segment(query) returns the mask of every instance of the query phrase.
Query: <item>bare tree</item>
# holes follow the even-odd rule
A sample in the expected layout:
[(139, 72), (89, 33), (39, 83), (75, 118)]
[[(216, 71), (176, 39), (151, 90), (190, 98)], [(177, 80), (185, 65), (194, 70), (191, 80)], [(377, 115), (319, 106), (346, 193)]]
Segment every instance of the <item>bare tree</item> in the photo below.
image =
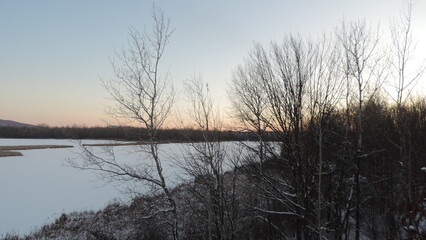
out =
[[(296, 206), (291, 207), (293, 200), (289, 189), (302, 187), (305, 180), (305, 174), (309, 175), (309, 165), (306, 161), (307, 157), (302, 155), (307, 152), (303, 149), (302, 136), (306, 130), (302, 119), (308, 120), (312, 124), (318, 127), (316, 131), (319, 149), (318, 162), (318, 192), (317, 221), (319, 237), (322, 238), (321, 224), (321, 198), (323, 147), (322, 143), (330, 115), (339, 100), (342, 84), (341, 74), (337, 66), (339, 62), (339, 55), (333, 41), (325, 37), (315, 44), (292, 37), (286, 39), (282, 45), (273, 44), (270, 55), (261, 45), (256, 45), (244, 65), (239, 67), (234, 74), (233, 83), (230, 93), (230, 98), (233, 105), (234, 115), (245, 131), (250, 131), (256, 134), (259, 140), (256, 148), (250, 145), (246, 148), (258, 157), (246, 158), (245, 164), (250, 166), (251, 170), (255, 166), (259, 166), (254, 175), (259, 177), (258, 187), (267, 194), (265, 211), (271, 213), (271, 199), (289, 202), (287, 215), (296, 214), (298, 211)], [(272, 130), (279, 135), (283, 145), (282, 152), (287, 148), (293, 149), (284, 154), (288, 156), (282, 161), (292, 161), (288, 163), (294, 167), (294, 177), (299, 180), (290, 184), (292, 177), (287, 173), (280, 176), (272, 175), (262, 163), (269, 160), (269, 165), (275, 153), (271, 145), (265, 138), (268, 130)], [(298, 193), (302, 196), (304, 191), (313, 191), (306, 189)], [(298, 158), (294, 158), (296, 151), (300, 154)], [(302, 204), (307, 204), (307, 200), (301, 200)]]
[(271, 57), (273, 77), (268, 81), (264, 81), (264, 85), (266, 89), (268, 102), (272, 115), (269, 127), (279, 134), (282, 142), (281, 161), (287, 162), (291, 173), (290, 178), (286, 177), (292, 188), (296, 197), (296, 203), (293, 207), (301, 218), (296, 218), (296, 235), (298, 239), (311, 238), (316, 235), (315, 216), (315, 211), (313, 202), (308, 193), (315, 191), (313, 186), (309, 183), (313, 182), (315, 168), (311, 158), (306, 155), (306, 146), (303, 141), (304, 129), (304, 121), (306, 118), (306, 105), (308, 84), (314, 73), (315, 56), (316, 52), (315, 46), (309, 41), (304, 41), (297, 37), (289, 37), (284, 40), (282, 44), (272, 44), (272, 50)]
[(313, 57), (314, 61), (313, 65), (314, 69), (312, 77), (308, 83), (308, 92), (309, 98), (307, 102), (311, 124), (315, 129), (316, 136), (318, 143), (318, 195), (317, 218), (317, 222), (319, 234), (319, 240), (323, 237), (322, 233), (323, 223), (322, 214), (323, 208), (322, 204), (323, 200), (322, 191), (322, 180), (324, 160), (323, 150), (324, 146), (323, 142), (330, 123), (331, 115), (336, 111), (338, 103), (341, 99), (344, 81), (341, 72), (337, 66), (340, 64), (341, 58), (335, 43), (332, 38), (324, 36), (319, 39), (316, 48), (316, 53)]
[(166, 222), (172, 226), (173, 239), (178, 239), (178, 225), (176, 203), (167, 183), (163, 171), (162, 163), (159, 153), (158, 131), (164, 124), (169, 114), (175, 96), (170, 80), (168, 72), (161, 69), (161, 61), (172, 32), (170, 28), (170, 20), (165, 17), (161, 9), (154, 7), (152, 14), (153, 24), (151, 31), (145, 32), (140, 32), (132, 28), (129, 34), (128, 47), (117, 53), (112, 63), (114, 74), (112, 79), (103, 81), (103, 85), (108, 92), (113, 102), (113, 106), (109, 110), (109, 114), (120, 121), (125, 120), (146, 129), (147, 135), (140, 137), (148, 143), (139, 147), (140, 149), (150, 161), (146, 163), (143, 158), (134, 164), (118, 160), (111, 147), (107, 154), (99, 157), (91, 147), (83, 146), (85, 162), (81, 164), (75, 163), (74, 166), (80, 168), (100, 171), (101, 175), (116, 180), (133, 181), (148, 185), (161, 190), (168, 202), (168, 206), (164, 207), (157, 206), (157, 210), (147, 217), (153, 217), (159, 214), (165, 214), (172, 217)]
[[(315, 168), (311, 158), (307, 156), (303, 139), (305, 127), (304, 121), (309, 114), (306, 109), (309, 81), (314, 77), (317, 49), (311, 42), (292, 36), (284, 39), (282, 44), (272, 43), (269, 52), (259, 45), (255, 46), (244, 66), (239, 68), (235, 75), (231, 95), (236, 115), (243, 126), (258, 134), (260, 141), (259, 148), (247, 148), (255, 153), (254, 162), (251, 158), (246, 166), (247, 177), (252, 180), (264, 197), (261, 201), (266, 203), (253, 207), (253, 209), (265, 215), (270, 227), (281, 237), (288, 237), (287, 228), (278, 227), (281, 221), (291, 221), (295, 228), (289, 232), (296, 234), (297, 239), (310, 238), (317, 234), (317, 228), (315, 224), (315, 206), (308, 194), (316, 190), (312, 184), (314, 176)], [(267, 130), (272, 131), (282, 145), (279, 154), (266, 144), (263, 138)]]
[(396, 93), (396, 97), (393, 94), (389, 95), (393, 98), (397, 105), (398, 116), (399, 115), (403, 104), (410, 95), (412, 88), (417, 82), (422, 75), (425, 69), (425, 65), (421, 65), (416, 71), (409, 72), (409, 66), (413, 59), (416, 47), (412, 34), (412, 8), (415, 2), (411, 1), (406, 1), (400, 14), (399, 18), (393, 19), (390, 24), (391, 40), (392, 40), (391, 49), (393, 56), (391, 63), (396, 72), (393, 83), (391, 85)]
[(266, 92), (263, 86), (261, 75), (255, 59), (257, 59), (256, 54), (262, 51), (260, 45), (256, 45), (256, 50), (252, 52), (251, 58), (246, 60), (244, 65), (238, 67), (234, 74), (230, 91), (228, 92), (229, 98), (232, 104), (232, 116), (238, 123), (241, 127), (237, 130), (251, 132), (257, 135), (259, 144), (258, 145), (258, 149), (251, 149), (258, 153), (260, 168), (265, 158), (266, 145), (264, 133), (269, 129), (268, 127), (268, 120), (264, 119), (267, 111)]
[(357, 155), (355, 159), (354, 190), (355, 188), (355, 239), (360, 239), (360, 206), (361, 202), (360, 181), (360, 171), (361, 165), (360, 160), (368, 155), (363, 152), (363, 128), (362, 124), (363, 120), (363, 109), (364, 103), (369, 101), (374, 95), (381, 85), (386, 75), (386, 68), (383, 55), (378, 52), (383, 49), (379, 49), (379, 32), (366, 25), (365, 21), (360, 21), (347, 24), (343, 23), (338, 34), (338, 39), (346, 57), (344, 67), (349, 80), (354, 81), (354, 95), (357, 101), (357, 120), (356, 124), (357, 136)]
[[(191, 191), (194, 195), (204, 207), (202, 211), (207, 211), (207, 217), (206, 221), (207, 229), (207, 234), (206, 239), (235, 239), (234, 215), (232, 205), (233, 205), (235, 189), (235, 174), (225, 174), (224, 170), (227, 164), (230, 164), (227, 154), (226, 144), (222, 143), (220, 137), (220, 133), (223, 127), (219, 117), (214, 109), (214, 104), (210, 94), (208, 84), (203, 82), (200, 77), (195, 77), (185, 82), (185, 89), (187, 98), (190, 108), (190, 115), (194, 129), (199, 130), (203, 141), (187, 144), (185, 143), (183, 157), (185, 161), (178, 163), (186, 172), (190, 176), (194, 178), (194, 184), (190, 184)], [(229, 185), (234, 187), (229, 188)], [(199, 226), (200, 230), (203, 227)]]
[[(273, 145), (267, 140), (271, 130), (269, 126), (271, 118), (268, 114), (270, 109), (267, 99), (267, 93), (264, 87), (264, 79), (271, 77), (266, 72), (270, 71), (269, 61), (264, 49), (261, 45), (256, 44), (244, 64), (239, 66), (234, 73), (231, 87), (228, 93), (232, 106), (232, 116), (236, 121), (237, 130), (251, 133), (257, 137), (257, 143), (249, 142), (251, 143), (240, 142), (244, 149), (249, 154), (241, 159), (236, 159), (241, 162), (236, 163), (242, 173), (248, 176), (257, 176), (255, 177), (249, 177), (260, 190), (260, 191), (271, 192), (271, 182), (268, 178), (268, 171), (264, 171), (264, 164), (273, 152)], [(274, 230), (280, 232), (279, 228), (274, 224), (269, 213), (262, 219), (267, 223), (269, 235)], [(271, 210), (272, 200), (267, 197), (264, 197), (265, 206), (251, 206), (254, 208), (263, 209), (267, 211)], [(286, 235), (281, 232), (282, 237)]]
[[(396, 94), (389, 94), (396, 104), (396, 114), (397, 126), (400, 136), (398, 145), (396, 144), (399, 149), (400, 161), (403, 165), (403, 178), (407, 178), (401, 182), (406, 183), (406, 189), (408, 190), (407, 199), (408, 202), (413, 202), (415, 197), (413, 186), (414, 181), (413, 176), (414, 170), (412, 154), (412, 149), (410, 128), (404, 109), (406, 101), (415, 85), (425, 70), (425, 65), (423, 64), (417, 69), (413, 71), (411, 67), (416, 47), (412, 34), (412, 9), (415, 3), (411, 1), (405, 1), (399, 17), (391, 21), (390, 27), (392, 44), (391, 49), (393, 56), (391, 63), (394, 70), (394, 81), (390, 84)], [(392, 166), (392, 179), (396, 176), (393, 171), (395, 163)], [(391, 228), (391, 234), (395, 234), (396, 229)], [(396, 198), (392, 196), (392, 201), (394, 204)], [(410, 222), (407, 224), (411, 225), (414, 223)], [(393, 227), (397, 224), (392, 223)], [(391, 216), (392, 220), (395, 218)]]

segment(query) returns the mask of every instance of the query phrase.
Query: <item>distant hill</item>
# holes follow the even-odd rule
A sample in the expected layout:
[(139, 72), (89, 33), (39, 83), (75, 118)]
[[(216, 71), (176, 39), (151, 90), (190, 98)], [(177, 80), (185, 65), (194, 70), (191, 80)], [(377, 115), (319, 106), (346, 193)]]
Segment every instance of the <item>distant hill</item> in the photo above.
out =
[(8, 120), (4, 120), (0, 119), (0, 127), (35, 127), (35, 125), (27, 124), (14, 121)]

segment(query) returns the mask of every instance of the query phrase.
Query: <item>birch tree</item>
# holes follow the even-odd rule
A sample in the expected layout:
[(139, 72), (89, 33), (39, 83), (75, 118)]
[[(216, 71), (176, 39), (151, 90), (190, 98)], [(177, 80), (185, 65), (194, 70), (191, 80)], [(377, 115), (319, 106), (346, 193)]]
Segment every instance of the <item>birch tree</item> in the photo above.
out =
[(145, 218), (154, 217), (160, 214), (164, 214), (165, 224), (171, 226), (173, 239), (178, 239), (178, 223), (176, 202), (165, 178), (162, 162), (159, 153), (158, 131), (162, 128), (169, 115), (175, 96), (168, 71), (162, 65), (162, 60), (171, 36), (170, 21), (161, 9), (154, 7), (152, 14), (153, 25), (151, 29), (144, 32), (140, 32), (133, 28), (129, 30), (128, 46), (122, 50), (117, 52), (112, 64), (114, 75), (111, 79), (103, 80), (103, 85), (111, 98), (113, 105), (107, 110), (111, 116), (119, 121), (125, 121), (146, 129), (146, 135), (140, 138), (147, 141), (147, 145), (142, 145), (137, 149), (143, 153), (137, 161), (132, 163), (119, 160), (111, 146), (104, 154), (98, 154), (94, 149), (83, 145), (83, 155), (85, 160), (82, 164), (74, 163), (76, 168), (99, 171), (102, 177), (114, 180), (133, 182), (152, 187), (151, 189), (162, 194), (166, 200), (168, 206), (156, 206), (154, 212)]
[(365, 159), (369, 154), (364, 152), (363, 147), (363, 105), (372, 98), (381, 85), (386, 75), (386, 67), (383, 54), (379, 54), (380, 49), (378, 28), (377, 30), (369, 26), (363, 21), (358, 21), (347, 24), (343, 23), (338, 34), (338, 38), (343, 51), (346, 58), (344, 68), (348, 77), (348, 81), (353, 81), (353, 96), (355, 97), (357, 105), (357, 115), (356, 126), (357, 138), (355, 164), (354, 178), (355, 206), (354, 210), (355, 224), (355, 239), (360, 240), (360, 227), (361, 221), (360, 214), (360, 210), (362, 198), (360, 189), (361, 159)]
[[(414, 5), (414, 1), (405, 1), (399, 16), (391, 21), (390, 27), (391, 37), (391, 46), (393, 74), (393, 81), (390, 82), (392, 92), (389, 94), (396, 104), (396, 123), (399, 134), (399, 141), (396, 145), (399, 150), (399, 162), (402, 163), (402, 179), (400, 179), (405, 185), (407, 190), (406, 199), (407, 202), (413, 202), (415, 198), (414, 183), (414, 169), (410, 127), (406, 109), (407, 107), (406, 101), (410, 96), (412, 90), (422, 75), (425, 69), (424, 63), (420, 63), (416, 70), (413, 61), (415, 57), (416, 48), (416, 44), (414, 40), (412, 28), (412, 9)], [(397, 165), (393, 162), (391, 173), (393, 179), (397, 176), (392, 169)], [(391, 196), (394, 204), (396, 203), (396, 197)], [(396, 229), (391, 229), (391, 234), (395, 234)], [(411, 221), (409, 224), (413, 224)], [(394, 222), (392, 225), (396, 225)]]

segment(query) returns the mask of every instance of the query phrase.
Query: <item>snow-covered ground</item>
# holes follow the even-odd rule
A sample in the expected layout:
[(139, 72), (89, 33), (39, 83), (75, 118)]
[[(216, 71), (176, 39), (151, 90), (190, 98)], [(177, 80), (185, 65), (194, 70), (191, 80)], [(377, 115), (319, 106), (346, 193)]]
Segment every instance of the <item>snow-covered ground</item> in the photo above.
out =
[[(78, 157), (81, 151), (78, 141), (72, 140), (40, 139), (0, 139), (0, 146), (23, 145), (73, 145), (73, 148), (29, 150), (19, 151), (24, 155), (19, 157), (8, 157), (0, 158), (0, 237), (7, 233), (26, 234), (46, 223), (51, 222), (65, 212), (91, 210), (98, 210), (115, 200), (126, 202), (130, 199), (121, 192), (123, 185), (118, 186), (102, 180), (92, 171), (82, 171), (70, 167), (66, 160), (73, 159), (77, 162), (82, 160)], [(173, 185), (178, 184), (182, 179), (187, 178), (183, 172), (175, 163), (182, 153), (189, 146), (186, 144), (163, 144), (160, 148), (160, 156), (163, 161), (163, 167), (168, 181)], [(140, 153), (138, 146), (121, 146), (114, 148), (116, 154), (121, 160), (130, 161), (137, 159), (144, 159), (144, 155)], [(106, 143), (111, 141), (99, 140), (84, 140), (84, 143)], [(95, 151), (102, 152), (102, 147), (93, 147)], [(227, 147), (233, 147), (236, 143), (226, 143)]]

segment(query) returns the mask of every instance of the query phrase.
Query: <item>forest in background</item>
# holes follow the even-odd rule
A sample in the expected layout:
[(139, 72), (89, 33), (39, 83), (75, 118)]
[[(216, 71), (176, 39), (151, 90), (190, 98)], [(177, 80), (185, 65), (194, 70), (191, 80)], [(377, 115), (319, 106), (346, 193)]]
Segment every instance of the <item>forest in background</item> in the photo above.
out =
[[(86, 139), (114, 140), (121, 141), (147, 141), (148, 130), (144, 128), (132, 127), (74, 127), (52, 127), (46, 126), (24, 127), (13, 127), (5, 126), (0, 128), (0, 138), (16, 138), (39, 139), (75, 139), (79, 140)], [(161, 129), (158, 133), (158, 140), (165, 142), (195, 142), (203, 140), (202, 131), (195, 129)], [(257, 136), (249, 132), (235, 131), (219, 130), (220, 133), (216, 132), (211, 134), (220, 135), (220, 141), (252, 141), (257, 140)], [(277, 139), (275, 133), (271, 132), (267, 133), (269, 142)]]

